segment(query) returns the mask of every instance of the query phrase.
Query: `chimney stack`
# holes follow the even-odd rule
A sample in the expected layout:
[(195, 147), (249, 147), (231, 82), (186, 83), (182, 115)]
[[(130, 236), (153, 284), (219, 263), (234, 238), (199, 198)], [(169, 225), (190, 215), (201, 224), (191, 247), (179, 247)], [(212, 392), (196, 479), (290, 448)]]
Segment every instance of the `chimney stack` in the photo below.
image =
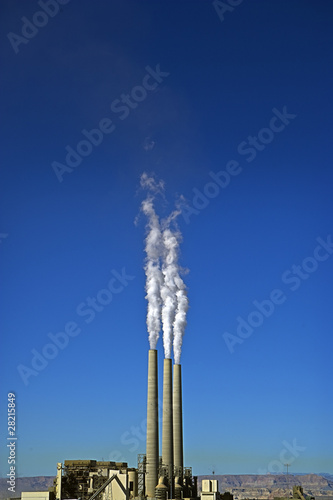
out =
[(148, 497), (155, 498), (155, 489), (158, 483), (159, 454), (158, 419), (158, 385), (157, 362), (157, 350), (149, 349), (148, 368), (148, 385), (147, 408), (147, 430), (146, 453), (146, 493)]
[(182, 392), (181, 369), (181, 364), (174, 364), (173, 371), (173, 436), (174, 458), (174, 465), (176, 469), (175, 475), (182, 477), (183, 475), (183, 434), (182, 411)]
[(173, 428), (172, 387), (172, 360), (169, 358), (165, 358), (164, 361), (163, 386), (163, 413), (162, 436), (162, 464), (167, 467), (168, 474), (170, 475), (170, 479), (172, 479), (173, 471)]

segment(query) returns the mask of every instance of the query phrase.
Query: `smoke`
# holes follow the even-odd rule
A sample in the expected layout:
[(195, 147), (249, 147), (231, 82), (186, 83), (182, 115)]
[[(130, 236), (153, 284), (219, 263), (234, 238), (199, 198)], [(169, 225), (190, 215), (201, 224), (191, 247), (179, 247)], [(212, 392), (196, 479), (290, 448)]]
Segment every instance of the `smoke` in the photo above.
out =
[(148, 225), (149, 231), (146, 240), (145, 250), (146, 252), (146, 263), (145, 267), (146, 279), (146, 298), (148, 302), (147, 315), (147, 326), (149, 337), (150, 348), (155, 350), (158, 341), (161, 324), (160, 318), (161, 314), (161, 296), (160, 292), (163, 281), (163, 276), (160, 267), (161, 244), (162, 238), (159, 220), (154, 210), (153, 203), (151, 198), (147, 198), (142, 204), (142, 211), (148, 218)]
[(158, 193), (164, 195), (164, 181), (158, 181), (144, 173), (141, 177), (141, 186), (149, 191), (148, 197), (142, 204), (142, 210), (148, 219), (147, 227), (148, 231), (145, 248), (146, 254), (145, 270), (146, 274), (146, 298), (148, 302), (147, 315), (147, 326), (149, 335), (150, 349), (156, 349), (162, 322), (165, 358), (170, 358), (173, 345), (174, 359), (176, 364), (180, 364), (182, 341), (186, 325), (186, 316), (188, 308), (188, 300), (186, 287), (180, 275), (182, 270), (178, 263), (181, 235), (178, 229), (172, 230), (170, 226), (175, 224), (176, 219), (180, 211), (174, 211), (166, 218), (160, 222), (153, 205), (154, 197)]
[[(162, 310), (163, 338), (165, 357), (171, 357), (171, 349), (173, 340), (173, 347), (175, 363), (179, 364), (180, 360), (182, 341), (186, 325), (186, 315), (188, 308), (188, 301), (185, 284), (180, 276), (180, 268), (178, 263), (180, 235), (179, 231), (173, 232), (168, 228), (163, 231), (164, 254), (162, 271), (164, 278), (164, 282), (161, 293), (163, 304)], [(169, 225), (170, 217), (167, 222)]]
[(151, 193), (157, 194), (158, 193), (163, 194), (164, 190), (164, 181), (160, 180), (158, 183), (153, 177), (148, 177), (147, 173), (143, 173), (141, 176), (140, 180), (140, 184), (142, 188), (148, 189)]
[(177, 290), (177, 286), (175, 281), (178, 275), (177, 260), (178, 262), (178, 241), (176, 236), (172, 233), (170, 229), (165, 229), (162, 234), (164, 250), (162, 270), (164, 281), (161, 290), (161, 297), (163, 302), (162, 311), (163, 339), (164, 350), (166, 358), (170, 358), (171, 354), (173, 338), (173, 327), (177, 305), (177, 299), (176, 294)]
[(177, 308), (175, 316), (174, 327), (174, 337), (173, 344), (174, 360), (175, 364), (180, 364), (181, 351), (182, 347), (182, 342), (185, 329), (187, 323), (186, 318), (188, 307), (188, 299), (185, 286), (181, 278), (178, 278), (183, 287), (179, 289), (176, 293), (177, 299)]

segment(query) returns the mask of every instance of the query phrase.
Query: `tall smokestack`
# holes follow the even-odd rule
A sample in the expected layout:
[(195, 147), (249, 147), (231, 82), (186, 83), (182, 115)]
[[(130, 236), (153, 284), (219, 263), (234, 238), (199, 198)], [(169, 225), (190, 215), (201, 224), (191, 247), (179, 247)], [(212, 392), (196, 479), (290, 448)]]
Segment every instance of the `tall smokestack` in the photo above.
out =
[(162, 438), (162, 464), (166, 466), (171, 480), (173, 473), (173, 423), (172, 392), (172, 360), (166, 357), (164, 360), (163, 389), (163, 415)]
[(182, 392), (181, 369), (181, 364), (174, 364), (173, 371), (173, 435), (174, 457), (174, 465), (176, 469), (175, 475), (183, 476), (183, 435), (182, 412)]
[(155, 497), (155, 489), (158, 483), (159, 452), (158, 435), (158, 385), (157, 362), (157, 350), (149, 349), (148, 366), (148, 385), (147, 408), (147, 430), (146, 453), (146, 493), (148, 497)]

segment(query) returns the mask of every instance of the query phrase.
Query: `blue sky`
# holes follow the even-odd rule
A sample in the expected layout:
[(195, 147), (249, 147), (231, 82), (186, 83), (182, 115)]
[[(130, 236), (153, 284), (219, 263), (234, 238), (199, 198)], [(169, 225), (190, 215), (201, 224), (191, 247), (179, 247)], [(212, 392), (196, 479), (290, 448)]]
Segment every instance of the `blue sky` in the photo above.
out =
[[(145, 217), (133, 224), (145, 194), (139, 190), (141, 173), (145, 171), (165, 181), (166, 200), (158, 199), (156, 209), (161, 217), (168, 215), (181, 195), (187, 200), (178, 221), (183, 235), (180, 263), (190, 271), (185, 277), (190, 304), (182, 355), (183, 376), (185, 464), (196, 474), (259, 473), (280, 471), (288, 459), (291, 472), (332, 472), (332, 396), (331, 392), (333, 228), (331, 145), (332, 129), (332, 3), (327, 1), (231, 1), (215, 6), (211, 1), (64, 1), (56, 3), (4, 0), (1, 4), (1, 96), (2, 126), (1, 212), (2, 342), (1, 366), (2, 476), (8, 473), (6, 446), (7, 392), (15, 392), (17, 404), (17, 474), (22, 475), (55, 475), (57, 461), (82, 458), (128, 461), (134, 467), (137, 453), (145, 453), (144, 431), (148, 340), (145, 321), (146, 313), (144, 263)], [(86, 314), (87, 301), (97, 297), (103, 302)], [(54, 335), (64, 331), (62, 348), (54, 346)], [(160, 371), (164, 360), (161, 338), (158, 345)], [(112, 300), (104, 291), (112, 279)], [(45, 351), (50, 359), (32, 360)]]

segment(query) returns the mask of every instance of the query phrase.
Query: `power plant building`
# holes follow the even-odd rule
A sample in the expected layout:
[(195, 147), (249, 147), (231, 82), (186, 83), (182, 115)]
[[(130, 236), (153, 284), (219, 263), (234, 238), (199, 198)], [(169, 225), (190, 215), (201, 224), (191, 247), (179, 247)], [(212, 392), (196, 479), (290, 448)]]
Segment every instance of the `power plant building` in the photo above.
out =
[[(183, 431), (182, 368), (180, 362), (182, 340), (184, 333), (188, 303), (186, 287), (181, 277), (181, 268), (178, 263), (180, 232), (171, 230), (171, 223), (179, 212), (174, 212), (160, 223), (153, 206), (154, 196), (164, 184), (143, 173), (140, 180), (141, 186), (148, 190), (147, 198), (142, 202), (141, 209), (148, 218), (146, 244), (146, 297), (148, 301), (147, 320), (150, 348), (148, 352), (146, 453), (138, 456), (137, 468), (129, 468), (127, 463), (90, 460), (65, 460), (64, 464), (58, 463), (55, 485), (49, 496), (49, 500), (61, 500), (65, 499), (92, 500), (112, 500), (151, 499), (164, 500), (197, 499), (197, 478), (192, 475), (192, 469), (184, 466)], [(156, 348), (162, 324), (165, 357), (163, 368), (163, 383), (162, 436), (161, 451), (159, 444), (159, 423), (158, 392), (159, 388), (158, 373), (158, 352)], [(216, 483), (212, 482), (205, 494), (202, 500), (219, 500)], [(175, 362), (171, 360), (172, 348)]]
[[(157, 350), (151, 348), (148, 352), (147, 407), (147, 425), (146, 454), (139, 454), (137, 468), (130, 468), (127, 463), (121, 462), (86, 460), (65, 460), (64, 464), (58, 463), (55, 485), (49, 492), (38, 492), (34, 495), (22, 493), (22, 500), (60, 500), (67, 499), (90, 500), (114, 500), (155, 499), (160, 500), (177, 499), (197, 499), (197, 478), (192, 475), (192, 469), (184, 466), (183, 439), (182, 384), (182, 372), (180, 363), (172, 365), (172, 360), (168, 358), (164, 359), (163, 374), (162, 446), (161, 457), (159, 453), (158, 383), (158, 361)], [(200, 500), (220, 500), (217, 481), (208, 481), (203, 481), (203, 489)]]

